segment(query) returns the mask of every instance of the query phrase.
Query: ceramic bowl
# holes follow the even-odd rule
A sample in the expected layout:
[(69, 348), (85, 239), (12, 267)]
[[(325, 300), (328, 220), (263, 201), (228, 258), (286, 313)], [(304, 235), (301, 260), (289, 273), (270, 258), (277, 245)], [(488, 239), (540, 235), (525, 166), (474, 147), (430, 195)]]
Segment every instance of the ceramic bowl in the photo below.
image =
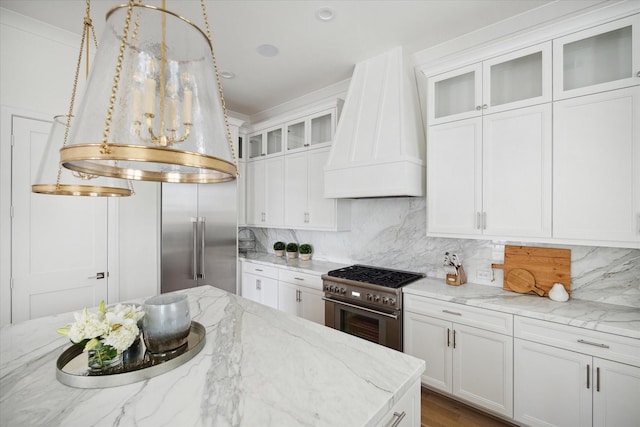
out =
[(163, 294), (148, 299), (144, 302), (143, 307), (146, 315), (142, 318), (143, 324), (143, 336), (148, 352), (157, 354), (169, 352), (178, 349), (187, 343), (190, 330), (191, 322), (188, 299), (187, 295), (183, 294)]

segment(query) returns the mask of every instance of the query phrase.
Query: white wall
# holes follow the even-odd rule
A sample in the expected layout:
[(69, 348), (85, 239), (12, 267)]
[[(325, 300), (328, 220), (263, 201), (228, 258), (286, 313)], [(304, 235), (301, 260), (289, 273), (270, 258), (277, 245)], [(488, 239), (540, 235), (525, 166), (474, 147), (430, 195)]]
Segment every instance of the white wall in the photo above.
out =
[[(0, 143), (0, 326), (9, 323), (11, 310), (11, 292), (10, 288), (11, 268), (10, 214), (11, 196), (11, 140), (10, 119), (12, 113), (41, 119), (68, 113), (76, 66), (80, 48), (80, 37), (74, 34), (29, 18), (6, 9), (0, 8), (0, 103), (2, 107)], [(138, 193), (129, 200), (109, 199), (109, 267), (110, 277), (108, 287), (109, 303), (156, 294), (159, 290), (158, 260), (159, 256), (159, 183), (134, 183), (134, 189), (138, 186)], [(80, 102), (85, 83), (83, 56), (76, 98), (76, 105)], [(90, 59), (96, 51), (92, 45)]]

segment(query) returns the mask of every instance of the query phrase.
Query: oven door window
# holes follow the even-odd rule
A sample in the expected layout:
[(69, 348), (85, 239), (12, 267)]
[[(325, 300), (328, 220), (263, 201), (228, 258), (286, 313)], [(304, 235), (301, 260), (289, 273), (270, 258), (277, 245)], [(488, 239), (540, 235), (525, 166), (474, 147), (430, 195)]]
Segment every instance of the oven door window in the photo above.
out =
[(381, 345), (387, 345), (386, 339), (387, 335), (387, 318), (383, 316), (352, 308), (343, 306), (336, 306), (336, 324), (340, 330), (347, 333)]

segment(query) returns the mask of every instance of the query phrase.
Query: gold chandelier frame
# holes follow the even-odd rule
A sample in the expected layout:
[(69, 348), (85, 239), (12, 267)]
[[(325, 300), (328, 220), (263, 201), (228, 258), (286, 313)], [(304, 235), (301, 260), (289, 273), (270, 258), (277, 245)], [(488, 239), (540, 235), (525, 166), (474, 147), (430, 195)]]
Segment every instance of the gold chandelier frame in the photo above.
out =
[[(129, 0), (128, 4), (114, 7), (106, 15), (107, 19), (117, 10), (127, 7), (126, 20), (122, 32), (118, 56), (104, 128), (102, 140), (100, 143), (83, 143), (72, 145), (65, 145), (60, 151), (60, 161), (64, 167), (80, 173), (132, 180), (189, 183), (221, 183), (235, 180), (238, 175), (237, 161), (230, 128), (228, 115), (214, 49), (204, 0), (200, 0), (206, 29), (206, 33), (188, 19), (164, 8), (165, 0), (162, 7), (148, 5)], [(224, 118), (225, 132), (231, 155), (232, 162), (211, 155), (160, 146), (147, 146), (132, 144), (125, 144), (109, 142), (110, 129), (126, 48), (134, 49), (128, 42), (129, 32), (134, 8), (150, 9), (176, 17), (198, 31), (207, 41), (212, 57), (219, 97)], [(157, 171), (133, 168), (118, 164), (119, 161), (134, 162), (147, 162), (193, 168), (193, 173), (188, 170), (174, 171)], [(135, 40), (139, 24), (135, 21), (132, 40)], [(102, 164), (107, 161), (116, 161), (112, 164)], [(161, 112), (165, 108), (161, 103)]]

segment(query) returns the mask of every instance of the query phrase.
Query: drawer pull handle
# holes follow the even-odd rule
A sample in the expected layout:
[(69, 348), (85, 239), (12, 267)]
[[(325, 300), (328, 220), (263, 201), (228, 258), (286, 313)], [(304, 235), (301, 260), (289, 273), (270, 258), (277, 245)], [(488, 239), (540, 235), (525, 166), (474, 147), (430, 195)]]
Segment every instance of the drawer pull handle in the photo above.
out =
[(453, 330), (453, 347), (455, 350), (456, 346), (456, 332), (457, 331)]
[(296, 280), (304, 281), (304, 279), (303, 278), (295, 277), (293, 278)]
[(599, 392), (600, 392), (600, 367), (596, 368), (596, 391)]
[(390, 426), (391, 427), (397, 427), (400, 423), (405, 417), (406, 416), (406, 412), (404, 411), (401, 413), (395, 412), (394, 411), (392, 420), (396, 419), (394, 420)]
[(611, 347), (608, 345), (600, 343), (596, 343), (588, 341), (582, 339), (578, 339), (577, 341), (578, 343), (590, 345), (598, 347), (603, 348), (609, 349)]
[(261, 272), (264, 270), (256, 268), (255, 267), (255, 271)]
[(450, 330), (451, 329), (447, 328), (447, 347), (450, 347)]
[(443, 313), (451, 314), (453, 315), (462, 316), (462, 314), (460, 313), (447, 310), (442, 310)]

